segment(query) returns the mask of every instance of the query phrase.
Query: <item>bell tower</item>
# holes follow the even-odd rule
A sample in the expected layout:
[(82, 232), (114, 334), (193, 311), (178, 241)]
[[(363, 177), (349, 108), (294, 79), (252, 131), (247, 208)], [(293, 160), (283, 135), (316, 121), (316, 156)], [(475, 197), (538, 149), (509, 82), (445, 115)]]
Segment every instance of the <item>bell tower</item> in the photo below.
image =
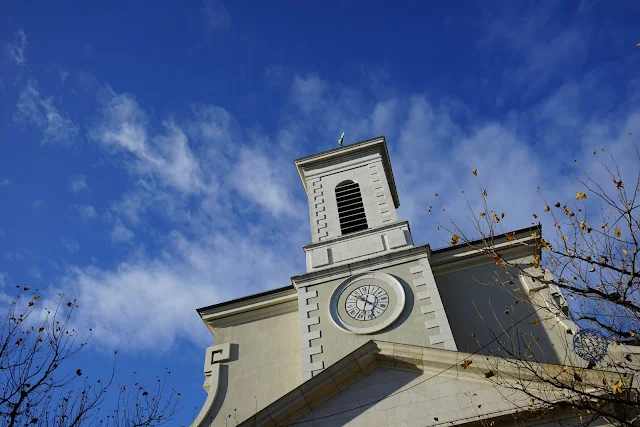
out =
[(385, 139), (381, 136), (371, 139), (298, 159), (295, 163), (308, 197), (312, 243), (305, 247), (307, 272), (364, 259), (387, 252), (413, 247), (408, 221), (398, 221), (396, 210), (399, 206), (399, 201)]

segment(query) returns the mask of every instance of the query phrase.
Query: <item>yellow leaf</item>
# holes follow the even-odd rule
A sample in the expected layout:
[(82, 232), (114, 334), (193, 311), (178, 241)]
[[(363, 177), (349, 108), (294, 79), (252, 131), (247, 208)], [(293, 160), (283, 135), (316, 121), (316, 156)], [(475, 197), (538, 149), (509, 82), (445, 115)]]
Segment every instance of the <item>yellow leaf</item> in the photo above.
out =
[(587, 197), (585, 193), (579, 192), (577, 192), (576, 195), (576, 199), (580, 200), (581, 199), (585, 199)]
[(579, 227), (582, 229), (584, 229), (586, 225), (585, 226), (586, 220), (582, 221), (579, 222)]
[(544, 208), (544, 211), (548, 211), (546, 212), (550, 211), (550, 208), (547, 204)]
[(535, 239), (539, 237), (539, 234), (537, 232), (533, 232), (531, 235), (532, 238)]
[(541, 260), (539, 255), (536, 255), (530, 264), (530, 266), (536, 268), (540, 268), (540, 260)]
[(459, 240), (459, 236), (457, 235), (453, 235), (451, 238), (451, 244), (453, 245), (457, 245)]
[(620, 238), (621, 236), (621, 232), (620, 228), (616, 227), (614, 231), (617, 238)]
[(624, 363), (622, 361), (618, 360), (614, 360), (613, 362), (616, 366), (620, 366)]
[(465, 360), (459, 365), (465, 369), (467, 369), (473, 362), (470, 360)]
[(477, 170), (478, 169), (474, 169), (472, 172), (474, 176), (477, 176), (478, 175)]
[(534, 319), (533, 321), (533, 325), (536, 326), (539, 324), (539, 320), (538, 319)]
[(500, 218), (494, 213), (493, 214), (493, 220), (495, 223), (499, 223), (500, 222)]
[(543, 239), (541, 239), (541, 247), (547, 249), (547, 250), (551, 250), (552, 248), (548, 242), (547, 242)]
[(628, 254), (628, 250), (624, 248), (622, 248), (622, 252), (626, 255)]
[(611, 387), (613, 394), (622, 394), (623, 390), (624, 384), (620, 379), (617, 383), (612, 385)]
[(603, 223), (601, 227), (603, 229), (607, 228), (608, 224), (607, 223)]
[(488, 194), (486, 188), (485, 191), (484, 189), (482, 194), (485, 198)]
[(562, 238), (565, 242), (566, 241), (568, 240), (568, 236), (562, 236)]
[(40, 296), (37, 295), (32, 298), (37, 301), (38, 300), (40, 299)]

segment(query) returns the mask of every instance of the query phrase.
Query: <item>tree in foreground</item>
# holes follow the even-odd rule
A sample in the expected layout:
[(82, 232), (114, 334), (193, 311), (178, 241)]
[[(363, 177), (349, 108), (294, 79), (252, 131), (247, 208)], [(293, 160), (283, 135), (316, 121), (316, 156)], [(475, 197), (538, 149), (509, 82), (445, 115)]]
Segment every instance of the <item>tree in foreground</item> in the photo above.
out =
[(173, 418), (177, 411), (180, 394), (172, 389), (166, 390), (168, 371), (157, 379), (149, 389), (141, 385), (134, 378), (130, 385), (114, 383), (115, 361), (108, 378), (91, 381), (74, 362), (74, 357), (88, 344), (72, 326), (73, 314), (78, 307), (75, 300), (67, 302), (61, 294), (56, 305), (50, 309), (44, 308), (40, 295), (26, 287), (18, 287), (17, 295), (9, 302), (7, 311), (0, 325), (0, 423), (4, 426), (54, 426), (65, 427), (94, 425), (120, 427), (158, 426), (166, 423)]
[[(572, 411), (584, 425), (601, 418), (617, 425), (640, 426), (640, 392), (637, 375), (640, 370), (640, 223), (640, 150), (635, 142), (630, 141), (631, 156), (625, 157), (625, 164), (632, 164), (631, 170), (622, 170), (615, 158), (604, 150), (594, 153), (597, 169), (586, 170), (578, 165), (575, 180), (575, 196), (568, 201), (546, 200), (539, 188), (540, 211), (533, 213), (534, 222), (528, 239), (517, 239), (515, 233), (507, 233), (501, 226), (506, 213), (493, 210), (489, 204), (489, 189), (483, 189), (476, 170), (470, 171), (476, 178), (478, 195), (469, 197), (463, 192), (470, 222), (457, 220), (440, 204), (445, 219), (437, 221), (439, 229), (447, 232), (452, 245), (464, 244), (487, 255), (497, 266), (496, 278), (486, 285), (499, 287), (512, 294), (514, 303), (512, 314), (527, 304), (529, 312), (552, 314), (569, 326), (562, 339), (566, 354), (552, 364), (543, 364), (550, 359), (541, 351), (540, 336), (520, 333), (514, 317), (507, 323), (494, 310), (494, 316), (503, 329), (494, 336), (500, 350), (495, 352), (502, 367), (510, 366), (511, 375), (501, 375), (501, 366), (488, 367), (484, 375), (501, 386), (515, 389), (529, 398), (529, 415), (538, 416), (561, 407)], [(507, 255), (507, 251), (522, 245), (528, 246), (533, 254), (523, 259)], [(533, 284), (524, 294), (520, 284), (523, 277)], [(460, 365), (465, 369), (471, 364), (470, 360)], [(529, 319), (535, 326), (543, 320)], [(544, 234), (540, 220), (546, 222)], [(545, 298), (536, 297), (544, 292)]]

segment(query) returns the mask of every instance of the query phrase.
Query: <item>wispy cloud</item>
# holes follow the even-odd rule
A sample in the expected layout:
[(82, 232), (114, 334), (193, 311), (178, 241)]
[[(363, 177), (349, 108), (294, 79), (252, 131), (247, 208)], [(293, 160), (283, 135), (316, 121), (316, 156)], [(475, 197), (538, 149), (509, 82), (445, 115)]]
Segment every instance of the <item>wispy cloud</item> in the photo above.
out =
[(112, 242), (117, 243), (128, 242), (132, 241), (134, 237), (134, 233), (129, 229), (123, 225), (121, 221), (117, 221), (113, 227), (110, 235)]
[(87, 183), (86, 176), (81, 174), (73, 176), (72, 176), (69, 181), (69, 187), (73, 193), (78, 193), (84, 190), (89, 190), (89, 187)]
[(31, 202), (31, 207), (35, 209), (39, 209), (43, 207), (44, 207), (44, 201), (40, 199), (36, 199)]
[(0, 181), (0, 187), (7, 187), (11, 185), (12, 185), (12, 183), (11, 181), (7, 179), (4, 179)]
[(97, 213), (94, 207), (90, 205), (77, 205), (76, 208), (81, 217), (84, 221), (87, 221), (93, 219), (97, 217)]
[(14, 35), (14, 41), (10, 42), (5, 46), (8, 58), (16, 64), (21, 65), (25, 65), (27, 61), (26, 54), (27, 41), (27, 37), (23, 30), (18, 30)]
[(80, 250), (80, 246), (79, 242), (75, 239), (69, 236), (64, 236), (62, 239), (62, 243), (64, 248), (70, 253), (75, 253), (79, 251)]
[(226, 8), (220, 0), (205, 0), (202, 8), (203, 14), (206, 20), (207, 28), (211, 31), (216, 31), (228, 29), (231, 25), (231, 18)]
[(35, 80), (30, 80), (22, 91), (17, 106), (17, 110), (14, 116), (16, 122), (24, 124), (31, 124), (43, 132), (42, 144), (53, 143), (64, 145), (69, 145), (74, 143), (78, 137), (79, 131), (78, 127), (68, 115), (54, 106), (54, 101), (53, 97), (46, 98), (42, 97), (36, 86)]
[(32, 267), (29, 272), (32, 278), (35, 280), (39, 281), (43, 279), (43, 277), (42, 273), (40, 269), (36, 267)]

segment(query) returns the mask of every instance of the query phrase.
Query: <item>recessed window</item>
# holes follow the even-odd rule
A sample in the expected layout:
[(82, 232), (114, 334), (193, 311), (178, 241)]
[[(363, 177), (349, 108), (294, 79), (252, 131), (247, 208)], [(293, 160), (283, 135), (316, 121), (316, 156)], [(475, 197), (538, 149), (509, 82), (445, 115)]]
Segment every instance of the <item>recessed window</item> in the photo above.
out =
[(344, 181), (337, 185), (335, 190), (341, 231), (343, 235), (366, 229), (368, 228), (361, 192), (358, 183), (350, 181)]

